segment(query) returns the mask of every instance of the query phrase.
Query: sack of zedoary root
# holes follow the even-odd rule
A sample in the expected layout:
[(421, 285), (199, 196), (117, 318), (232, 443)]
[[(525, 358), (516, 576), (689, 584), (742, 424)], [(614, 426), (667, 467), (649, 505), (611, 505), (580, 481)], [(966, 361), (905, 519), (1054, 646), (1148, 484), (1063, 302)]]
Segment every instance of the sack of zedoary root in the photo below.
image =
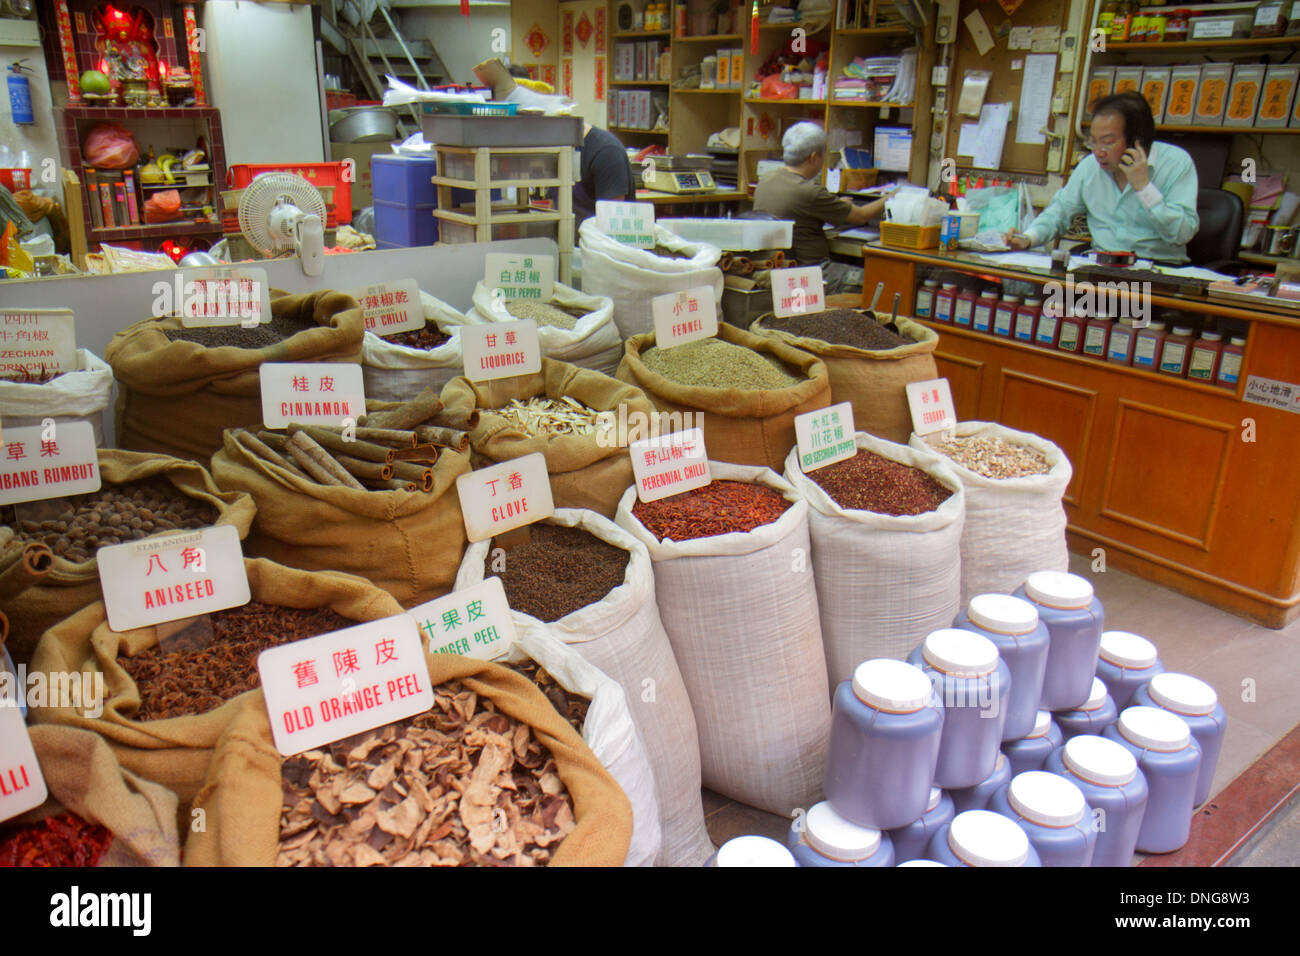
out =
[[(624, 491), (633, 481), (632, 466), (625, 446), (619, 447), (616, 425), (618, 419), (647, 422), (656, 409), (641, 390), (597, 372), (545, 358), (540, 373), (476, 383), (462, 377), (452, 380), (443, 390), (441, 399), (449, 415), (464, 416), (479, 411), (478, 425), (469, 433), (472, 450), (494, 464), (536, 452), (545, 455), (556, 508), (588, 508), (611, 518)], [(599, 420), (601, 412), (611, 413)]]
[(361, 307), (350, 295), (329, 291), (290, 295), (272, 290), (271, 321), (245, 330), (240, 325), (185, 329), (176, 317), (143, 320), (114, 335), (105, 352), (120, 390), (116, 408), (116, 441), (122, 448), (163, 453), (205, 462), (222, 446), (222, 432), (229, 427), (258, 424), (262, 419), (259, 367), (264, 363), (305, 362), (359, 362), (364, 330)]
[(97, 455), (102, 484), (101, 491), (25, 506), (38, 514), (18, 521), (8, 508), (0, 508), (0, 523), (8, 523), (16, 533), (15, 541), (42, 543), (52, 550), (48, 571), (22, 593), (7, 600), (4, 608), (12, 627), (8, 647), (17, 662), (28, 662), (42, 634), (51, 626), (103, 597), (95, 554), (99, 547), (132, 541), (156, 534), (216, 525), (234, 525), (243, 539), (252, 525), (256, 508), (250, 496), (237, 491), (221, 491), (206, 468), (196, 463), (162, 455), (101, 449)]
[(682, 420), (672, 430), (691, 427), (690, 421), (703, 428), (709, 459), (781, 470), (790, 447), (795, 444), (795, 416), (830, 405), (831, 389), (824, 362), (816, 356), (773, 339), (764, 338), (722, 323), (716, 337), (659, 350), (653, 332), (628, 338), (617, 378), (640, 387), (659, 410)]
[(29, 670), (34, 673), (81, 675), (83, 688), (102, 674), (103, 700), (84, 699), (78, 708), (59, 700), (30, 708), (30, 722), (75, 727), (96, 732), (108, 741), (122, 766), (144, 779), (167, 786), (185, 803), (192, 799), (204, 779), (214, 746), (237, 708), (236, 698), (258, 686), (257, 656), (263, 649), (399, 613), (402, 609), (390, 595), (358, 577), (335, 572), (305, 572), (258, 559), (245, 559), (251, 595), (250, 604), (211, 614), (211, 635), (193, 629), (169, 636), (160, 644), (159, 627), (146, 627), (118, 633), (109, 628), (102, 602), (97, 602), (51, 628), (41, 639)]
[(294, 757), (283, 758), (275, 748), (262, 693), (251, 694), (224, 734), (195, 805), (205, 812), (206, 830), (188, 835), (184, 863), (199, 866), (425, 865), (430, 866), (623, 866), (632, 830), (632, 809), (624, 793), (570, 724), (527, 677), (502, 665), (453, 655), (431, 654), (425, 657), (436, 703), (431, 711)]

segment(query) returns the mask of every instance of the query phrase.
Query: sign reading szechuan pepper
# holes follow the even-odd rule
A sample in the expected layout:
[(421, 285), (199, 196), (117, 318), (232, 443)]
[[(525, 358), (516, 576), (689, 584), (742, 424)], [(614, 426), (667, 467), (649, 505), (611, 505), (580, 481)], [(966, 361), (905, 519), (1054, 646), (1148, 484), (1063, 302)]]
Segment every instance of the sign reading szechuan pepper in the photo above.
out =
[(651, 301), (655, 332), (655, 345), (663, 349), (716, 335), (718, 331), (716, 300), (712, 287), (703, 286), (655, 297)]
[[(461, 326), (459, 332), (466, 378), (476, 382), (538, 373), (541, 369), (541, 354), (535, 321), (530, 319)], [(505, 300), (501, 297), (494, 297), (494, 304)]]
[(41, 805), (47, 799), (48, 793), (21, 711), (16, 702), (0, 703), (0, 822), (9, 819)]
[(0, 447), (0, 505), (39, 500), (98, 491), (101, 485), (93, 427), (87, 420), (57, 424), (17, 427), (5, 429)]
[(457, 490), (469, 542), (477, 542), (550, 517), (554, 509), (545, 456), (538, 451), (494, 466), (460, 475), (457, 479)]
[(516, 639), (516, 632), (501, 578), (494, 576), (486, 578), (480, 583), (410, 609), (408, 613), (425, 639), (429, 653), (446, 653), (486, 660), (498, 659), (508, 654)]
[(802, 472), (807, 473), (857, 455), (852, 406), (850, 402), (844, 402), (832, 406), (797, 415), (795, 421), (798, 460)]
[(695, 428), (632, 442), (629, 447), (638, 496), (642, 502), (649, 502), (705, 486), (710, 483), (711, 477), (702, 428)]
[(824, 284), (820, 266), (812, 266), (786, 269), (773, 269), (770, 275), (774, 312), (776, 316), (783, 317), (823, 311), (825, 307)]
[(509, 299), (530, 299), (543, 302), (549, 301), (554, 293), (554, 257), (546, 255), (488, 253), (485, 257), (485, 287), (489, 289), (500, 289), (502, 297)]
[(653, 248), (655, 244), (655, 212), (653, 203), (621, 202), (598, 200), (596, 204), (597, 229), (619, 242), (638, 248)]
[(362, 370), (360, 365), (343, 363), (263, 363), (259, 369), (264, 424), (270, 428), (281, 428), (290, 423), (341, 426), (346, 418), (355, 420), (366, 413)]
[(367, 286), (349, 292), (363, 307), (364, 328), (380, 336), (423, 328), (426, 323), (417, 280), (412, 278)]
[(29, 377), (39, 379), (42, 374), (54, 375), (77, 370), (74, 313), (69, 309), (18, 309), (0, 311), (0, 379)]

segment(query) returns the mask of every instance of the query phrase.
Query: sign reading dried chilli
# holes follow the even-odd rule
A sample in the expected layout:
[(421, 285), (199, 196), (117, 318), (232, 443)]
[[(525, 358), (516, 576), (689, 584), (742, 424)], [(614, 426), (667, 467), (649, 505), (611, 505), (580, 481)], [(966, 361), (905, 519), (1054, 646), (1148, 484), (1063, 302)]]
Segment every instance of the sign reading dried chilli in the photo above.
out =
[(410, 609), (408, 613), (425, 639), (430, 652), (452, 654), (486, 660), (493, 660), (507, 655), (517, 638), (510, 609), (500, 577), (489, 577), (480, 583)]
[(17, 706), (0, 705), (0, 821), (6, 820), (39, 806), (46, 800), (48, 793), (21, 711)]
[[(535, 320), (518, 320), (497, 322), (481, 325), (467, 325), (460, 328), (460, 337), (466, 378), (476, 382), (537, 373), (541, 371), (541, 354)], [(504, 308), (504, 300), (496, 296), (493, 302), (501, 301)]]
[(354, 422), (366, 412), (362, 369), (360, 365), (340, 363), (265, 363), (259, 367), (263, 420), (268, 429), (282, 428), (291, 423), (310, 425), (343, 426), (349, 418)]
[(0, 447), (0, 505), (41, 500), (98, 491), (101, 486), (98, 457), (92, 425), (87, 420), (47, 426), (28, 426), (5, 429)]
[(457, 490), (469, 542), (481, 541), (547, 518), (553, 514), (554, 506), (545, 456), (538, 451), (491, 467), (460, 475), (457, 479)]
[(702, 429), (696, 428), (630, 443), (629, 448), (638, 497), (643, 502), (650, 502), (708, 485), (711, 480), (708, 458)]
[(420, 329), (426, 324), (417, 280), (413, 278), (376, 284), (353, 290), (349, 293), (362, 305), (365, 330), (381, 336)]

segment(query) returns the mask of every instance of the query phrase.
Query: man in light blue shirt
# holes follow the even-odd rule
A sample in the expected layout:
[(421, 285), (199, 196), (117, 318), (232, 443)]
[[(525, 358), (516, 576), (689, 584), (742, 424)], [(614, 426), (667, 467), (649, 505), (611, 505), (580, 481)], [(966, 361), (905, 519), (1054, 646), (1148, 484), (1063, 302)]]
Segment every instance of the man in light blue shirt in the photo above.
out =
[(1085, 212), (1094, 250), (1132, 251), (1140, 258), (1176, 263), (1187, 263), (1186, 243), (1194, 237), (1200, 225), (1196, 208), (1198, 185), (1196, 169), (1188, 152), (1165, 142), (1153, 142), (1155, 124), (1147, 101), (1138, 93), (1130, 92), (1103, 97), (1095, 105), (1088, 145), (1092, 152), (1080, 162), (1066, 184), (1024, 234), (1012, 232), (1005, 240), (1015, 250), (1046, 243), (1067, 230), (1073, 216)]

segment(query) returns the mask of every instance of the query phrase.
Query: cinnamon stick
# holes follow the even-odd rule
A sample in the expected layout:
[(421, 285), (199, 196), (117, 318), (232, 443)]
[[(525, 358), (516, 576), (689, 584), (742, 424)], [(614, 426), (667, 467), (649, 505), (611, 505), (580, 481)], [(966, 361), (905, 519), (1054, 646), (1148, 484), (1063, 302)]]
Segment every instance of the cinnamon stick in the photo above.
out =
[(287, 446), (287, 450), (306, 473), (319, 484), (330, 486), (344, 487), (344, 483), (338, 479), (319, 463), (304, 449), (295, 444), (291, 443)]
[(426, 425), (415, 428), (415, 434), (419, 443), (438, 445), (451, 448), (461, 452), (467, 451), (470, 446), (469, 432), (442, 426)]
[(411, 400), (396, 408), (371, 414), (366, 417), (365, 426), (372, 427), (398, 429), (409, 429), (431, 418), (440, 412), (443, 408), (440, 398), (431, 388), (426, 387), (421, 393)]
[(432, 468), (425, 468), (409, 462), (397, 461), (392, 464), (394, 478), (417, 483), (423, 487), (427, 486), (425, 490), (432, 490), (433, 478)]
[(439, 448), (432, 444), (421, 444), (411, 448), (397, 451), (395, 460), (414, 462), (422, 465), (431, 466), (435, 464), (439, 456)]
[(332, 476), (338, 484), (358, 490), (365, 490), (363, 485), (334, 459), (327, 450), (323, 448), (306, 433), (302, 431), (297, 431), (292, 434), (289, 447), (291, 451), (296, 447), (302, 450), (320, 467)]
[(292, 471), (299, 472), (297, 466), (251, 433), (243, 429), (239, 429), (234, 432), (234, 439), (249, 452), (268, 462), (278, 465)]
[(360, 459), (344, 455), (335, 455), (335, 459), (350, 473), (363, 483), (368, 480), (389, 480), (393, 478), (393, 468), (391, 464)]
[(355, 458), (373, 462), (387, 463), (392, 461), (395, 453), (393, 449), (367, 440), (349, 440), (343, 437), (342, 431), (320, 426), (306, 426), (291, 424), (287, 427), (290, 433), (299, 431), (303, 432), (324, 448), (337, 455), (342, 454)]

